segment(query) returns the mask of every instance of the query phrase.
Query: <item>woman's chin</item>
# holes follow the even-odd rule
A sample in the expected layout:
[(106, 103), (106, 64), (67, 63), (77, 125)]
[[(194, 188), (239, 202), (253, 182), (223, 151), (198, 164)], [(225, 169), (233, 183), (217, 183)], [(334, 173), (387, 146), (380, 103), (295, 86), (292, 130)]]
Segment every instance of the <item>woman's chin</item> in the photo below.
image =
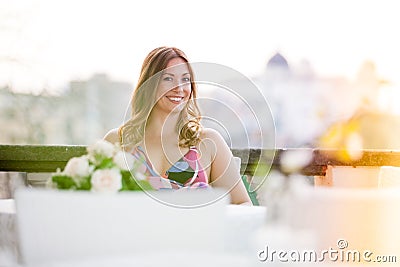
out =
[(175, 105), (172, 109), (171, 107), (170, 113), (179, 113), (183, 110), (184, 106), (184, 103), (179, 104)]

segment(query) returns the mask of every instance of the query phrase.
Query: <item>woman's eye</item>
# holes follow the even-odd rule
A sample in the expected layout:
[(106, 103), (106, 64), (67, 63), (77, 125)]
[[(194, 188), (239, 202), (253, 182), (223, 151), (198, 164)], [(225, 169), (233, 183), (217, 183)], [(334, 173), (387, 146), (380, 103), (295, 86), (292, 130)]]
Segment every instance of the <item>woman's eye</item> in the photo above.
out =
[(166, 77), (162, 80), (167, 81), (172, 81), (172, 77)]
[(190, 78), (183, 78), (182, 81), (185, 82), (190, 82)]

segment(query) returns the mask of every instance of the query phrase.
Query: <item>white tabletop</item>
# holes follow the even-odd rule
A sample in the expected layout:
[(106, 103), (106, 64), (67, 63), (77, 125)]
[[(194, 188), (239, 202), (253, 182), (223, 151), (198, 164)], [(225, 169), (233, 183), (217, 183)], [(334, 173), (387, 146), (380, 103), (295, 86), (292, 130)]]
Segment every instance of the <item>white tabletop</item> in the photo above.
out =
[(149, 267), (177, 267), (181, 266), (202, 267), (210, 266), (227, 267), (235, 267), (252, 266), (251, 261), (248, 257), (239, 254), (223, 253), (219, 253), (184, 251), (158, 251), (154, 253), (145, 253), (133, 255), (127, 255), (108, 257), (104, 257), (85, 259), (77, 261), (68, 261), (53, 263), (48, 263), (41, 265), (28, 265), (25, 267), (111, 267), (109, 266), (118, 267), (130, 267), (134, 266)]
[[(226, 231), (226, 253), (213, 253), (209, 251), (182, 251), (176, 252), (157, 249), (155, 255), (124, 255), (120, 257), (105, 257), (85, 260), (48, 264), (46, 266), (62, 267), (65, 266), (83, 266), (87, 267), (96, 266), (162, 266), (187, 266), (189, 262), (191, 266), (249, 266), (251, 262), (257, 259), (254, 255), (251, 259), (245, 250), (249, 247), (249, 239), (257, 228), (261, 227), (265, 221), (266, 209), (265, 207), (237, 205), (228, 205), (226, 209), (228, 224)], [(19, 257), (18, 246), (18, 241), (16, 235), (16, 229), (15, 216), (16, 210), (14, 200), (10, 199), (0, 199), (0, 267), (9, 267), (20, 266), (15, 261)], [(246, 253), (235, 253), (237, 252), (244, 252)]]

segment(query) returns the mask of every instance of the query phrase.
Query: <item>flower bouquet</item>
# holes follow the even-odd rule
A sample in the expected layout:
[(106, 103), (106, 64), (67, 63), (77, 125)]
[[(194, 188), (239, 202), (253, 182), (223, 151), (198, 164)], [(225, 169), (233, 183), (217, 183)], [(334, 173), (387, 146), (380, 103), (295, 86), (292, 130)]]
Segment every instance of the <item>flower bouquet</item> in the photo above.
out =
[(104, 140), (100, 140), (87, 148), (87, 154), (79, 157), (74, 157), (69, 160), (62, 172), (58, 169), (56, 173), (52, 174), (48, 184), (52, 188), (71, 190), (89, 190), (95, 192), (114, 192), (125, 191), (148, 190), (154, 190), (140, 169), (141, 163), (130, 154), (122, 151), (118, 145), (114, 145)]

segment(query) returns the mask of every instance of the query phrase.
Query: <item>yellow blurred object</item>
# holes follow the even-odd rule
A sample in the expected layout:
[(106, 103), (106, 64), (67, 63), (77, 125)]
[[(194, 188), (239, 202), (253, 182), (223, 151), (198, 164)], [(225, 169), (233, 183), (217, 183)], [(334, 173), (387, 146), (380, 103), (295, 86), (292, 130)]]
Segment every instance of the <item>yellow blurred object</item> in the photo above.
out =
[(363, 140), (359, 133), (360, 129), (360, 123), (356, 120), (352, 119), (350, 121), (333, 125), (330, 129), (328, 129), (327, 133), (321, 137), (319, 146), (323, 149), (334, 149), (337, 151), (334, 156), (339, 160), (344, 161), (351, 161), (360, 159), (362, 156)]
[(400, 149), (400, 138), (398, 138), (398, 134), (400, 131), (400, 116), (391, 114), (368, 111), (358, 111), (353, 117), (346, 121), (342, 121), (332, 125), (320, 138), (318, 146), (322, 149), (333, 149), (335, 154), (333, 156), (337, 159), (344, 162), (348, 162), (361, 159), (363, 150), (369, 149), (390, 150), (395, 150)]

